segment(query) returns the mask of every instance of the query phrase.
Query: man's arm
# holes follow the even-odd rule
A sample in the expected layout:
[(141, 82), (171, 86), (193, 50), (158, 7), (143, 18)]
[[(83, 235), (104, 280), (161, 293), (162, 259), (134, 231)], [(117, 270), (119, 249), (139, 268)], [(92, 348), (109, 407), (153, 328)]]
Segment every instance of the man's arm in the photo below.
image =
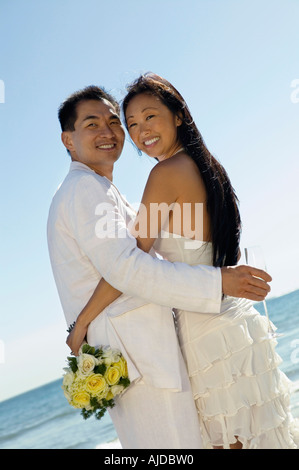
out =
[(221, 269), (208, 266), (192, 266), (182, 263), (173, 263), (155, 258), (138, 248), (136, 240), (128, 231), (124, 217), (120, 210), (119, 201), (112, 189), (107, 188), (107, 182), (97, 175), (88, 174), (80, 177), (73, 190), (66, 215), (71, 225), (71, 231), (83, 254), (87, 256), (104, 279), (116, 289), (130, 296), (141, 298), (151, 303), (195, 311), (219, 313), (220, 309), (222, 289)]
[[(68, 336), (66, 341), (72, 352), (75, 356), (79, 354), (79, 349), (87, 333), (89, 324), (112, 302), (121, 295), (121, 292), (117, 290), (109, 284), (108, 284), (103, 277), (98, 284), (93, 294), (86, 305), (80, 313), (77, 319), (75, 326)], [(228, 278), (228, 282), (233, 282), (234, 277), (236, 281), (231, 288), (236, 289), (236, 285), (240, 285), (241, 290), (240, 275), (240, 268), (242, 271), (242, 267), (238, 267), (238, 271), (232, 271)], [(248, 297), (249, 293), (245, 276), (248, 272), (244, 272), (244, 288), (238, 293), (243, 297)], [(261, 295), (265, 295), (264, 290)]]
[[(86, 175), (79, 180), (75, 189), (68, 215), (72, 225), (72, 229), (82, 251), (87, 255), (101, 275), (106, 281), (119, 291), (131, 296), (139, 297), (149, 302), (194, 311), (219, 313), (222, 293), (226, 294), (235, 295), (226, 287), (228, 279), (233, 280), (232, 284), (236, 285), (233, 290), (241, 293), (242, 289), (237, 286), (239, 277), (243, 286), (244, 280), (252, 277), (248, 272), (239, 274), (241, 267), (227, 269), (222, 279), (221, 269), (208, 266), (189, 266), (183, 263), (173, 263), (155, 258), (141, 250), (137, 246), (136, 240), (128, 231), (125, 220), (120, 211), (116, 197), (101, 181), (101, 177), (90, 175)], [(224, 284), (222, 289), (222, 280)]]

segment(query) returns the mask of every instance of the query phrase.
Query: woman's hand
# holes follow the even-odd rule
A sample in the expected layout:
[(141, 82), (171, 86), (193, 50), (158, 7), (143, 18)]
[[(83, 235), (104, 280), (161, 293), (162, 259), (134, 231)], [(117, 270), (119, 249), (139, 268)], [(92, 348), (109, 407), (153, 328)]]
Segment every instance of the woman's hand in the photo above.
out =
[(79, 350), (86, 337), (87, 333), (88, 326), (85, 326), (81, 324), (77, 321), (74, 327), (68, 336), (66, 342), (69, 347), (70, 348), (73, 355), (78, 356), (79, 354)]

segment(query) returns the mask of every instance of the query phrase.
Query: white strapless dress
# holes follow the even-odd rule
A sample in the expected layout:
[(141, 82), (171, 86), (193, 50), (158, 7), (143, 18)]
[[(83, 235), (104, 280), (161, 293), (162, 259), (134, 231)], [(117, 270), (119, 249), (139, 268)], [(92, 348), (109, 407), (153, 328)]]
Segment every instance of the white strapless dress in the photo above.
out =
[[(267, 328), (266, 317), (259, 314), (250, 300), (227, 297), (223, 300), (220, 314), (203, 314), (179, 310), (175, 310), (177, 330), (182, 351), (187, 367), (200, 422), (204, 447), (221, 446), (227, 448), (238, 439), (242, 442), (244, 449), (280, 449), (299, 448), (299, 429), (298, 420), (292, 417), (289, 407), (289, 393), (291, 382), (278, 367), (282, 360), (275, 350), (276, 341), (265, 339)], [(154, 246), (157, 252), (170, 261), (184, 262), (190, 265), (200, 264), (205, 265), (212, 265), (212, 244), (189, 239), (162, 231)]]

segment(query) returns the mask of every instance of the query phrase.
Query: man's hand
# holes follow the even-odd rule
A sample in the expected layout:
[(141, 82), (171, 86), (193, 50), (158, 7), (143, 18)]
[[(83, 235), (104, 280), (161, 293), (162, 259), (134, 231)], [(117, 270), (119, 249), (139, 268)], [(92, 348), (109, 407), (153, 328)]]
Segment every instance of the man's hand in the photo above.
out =
[(221, 268), (222, 278), (222, 284), (223, 294), (240, 298), (244, 298), (255, 301), (263, 301), (271, 289), (268, 283), (272, 280), (271, 276), (264, 271), (247, 265), (239, 265), (241, 266), (225, 267)]

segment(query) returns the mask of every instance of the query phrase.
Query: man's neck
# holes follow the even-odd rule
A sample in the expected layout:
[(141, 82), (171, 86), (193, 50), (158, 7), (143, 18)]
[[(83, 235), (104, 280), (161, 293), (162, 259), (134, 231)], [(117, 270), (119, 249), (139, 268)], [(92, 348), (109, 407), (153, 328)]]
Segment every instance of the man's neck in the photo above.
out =
[(98, 167), (93, 167), (89, 165), (88, 166), (99, 175), (105, 177), (111, 181), (112, 183), (113, 179), (113, 168), (112, 166), (111, 170), (105, 169), (105, 172), (102, 168), (100, 169), (96, 168)]
[(101, 167), (97, 167), (97, 165), (92, 165), (85, 162), (80, 161), (73, 158), (72, 157), (72, 161), (76, 161), (83, 164), (87, 166), (96, 173), (101, 176), (105, 177), (111, 181), (112, 183), (113, 179), (113, 165), (111, 166), (105, 166), (105, 168)]

